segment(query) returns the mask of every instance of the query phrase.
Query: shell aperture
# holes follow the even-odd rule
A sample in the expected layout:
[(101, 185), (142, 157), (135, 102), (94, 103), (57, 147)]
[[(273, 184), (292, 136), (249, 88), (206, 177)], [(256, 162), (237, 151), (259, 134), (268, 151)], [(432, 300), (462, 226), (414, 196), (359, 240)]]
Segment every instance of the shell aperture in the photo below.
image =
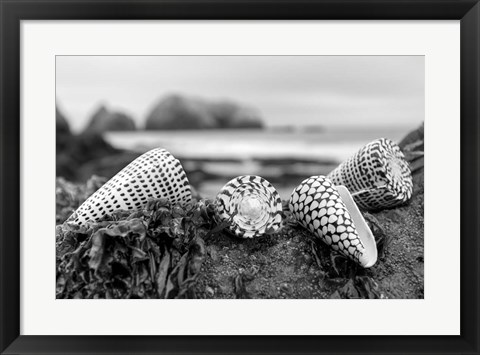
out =
[(356, 227), (357, 232), (365, 250), (359, 258), (359, 263), (365, 268), (371, 267), (376, 263), (378, 256), (378, 252), (376, 242), (374, 236), (354, 200), (347, 188), (343, 186), (336, 186), (338, 192), (342, 200), (345, 204)]
[(346, 188), (342, 187), (337, 188), (332, 182), (324, 176), (313, 176), (306, 179), (293, 191), (289, 201), (289, 208), (297, 220), (302, 226), (318, 236), (328, 245), (335, 250), (343, 254), (366, 268), (373, 266), (377, 259), (377, 251), (375, 241), (369, 228)]
[(411, 172), (403, 153), (397, 144), (390, 140), (385, 138), (381, 138), (367, 144), (341, 164), (327, 176), (335, 185), (343, 185), (349, 190), (357, 204), (362, 208), (369, 210), (376, 210), (393, 207), (406, 202), (411, 198), (413, 190), (413, 182)]
[(106, 215), (120, 209), (129, 210), (139, 209), (147, 204), (148, 199), (155, 198), (167, 198), (173, 203), (188, 203), (192, 200), (190, 184), (179, 160), (175, 158), (165, 149), (157, 148), (149, 151), (134, 160), (107, 182), (83, 203), (68, 220), (78, 225), (83, 225), (90, 221), (97, 221)]
[(278, 193), (272, 185), (266, 180), (261, 177), (253, 175), (243, 175), (235, 178), (229, 181), (221, 190), (218, 194), (215, 201), (215, 211), (216, 217), (219, 223), (225, 223), (229, 231), (235, 235), (242, 238), (251, 238), (278, 231), (282, 225), (282, 202)]

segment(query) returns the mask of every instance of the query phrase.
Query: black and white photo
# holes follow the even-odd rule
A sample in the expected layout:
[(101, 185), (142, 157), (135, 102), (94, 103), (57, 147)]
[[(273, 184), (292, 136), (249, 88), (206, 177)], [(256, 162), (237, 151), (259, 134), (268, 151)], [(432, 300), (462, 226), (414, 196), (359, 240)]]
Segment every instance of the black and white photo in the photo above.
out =
[(424, 299), (424, 164), (425, 56), (293, 56), (56, 56), (56, 298), (103, 299), (117, 298), (262, 299)]

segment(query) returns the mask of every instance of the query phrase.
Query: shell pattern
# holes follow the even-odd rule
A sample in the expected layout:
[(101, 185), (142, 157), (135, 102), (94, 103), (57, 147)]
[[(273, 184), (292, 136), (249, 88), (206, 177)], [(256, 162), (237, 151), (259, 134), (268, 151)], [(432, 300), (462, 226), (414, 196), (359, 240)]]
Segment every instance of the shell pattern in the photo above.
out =
[(149, 198), (167, 198), (173, 203), (187, 203), (191, 201), (191, 191), (189, 182), (180, 162), (164, 149), (156, 148), (145, 153), (133, 161), (100, 188), (81, 205), (70, 218), (75, 224), (83, 225), (90, 221), (97, 221), (105, 215), (120, 209), (127, 210), (134, 210), (145, 206)]
[(215, 207), (216, 217), (219, 223), (226, 223), (230, 232), (239, 237), (244, 238), (251, 238), (278, 231), (282, 226), (282, 202), (278, 193), (272, 185), (266, 180), (261, 177), (252, 175), (246, 175), (237, 177), (228, 182), (217, 195), (215, 203)]
[(333, 182), (323, 176), (313, 176), (304, 180), (293, 192), (289, 201), (289, 208), (299, 223), (304, 227), (314, 233), (335, 250), (340, 252), (358, 263), (362, 265), (366, 264), (362, 257), (365, 252), (365, 248), (357, 232), (354, 222), (349, 213), (345, 204), (342, 200)]
[(396, 143), (386, 138), (380, 138), (364, 146), (356, 153), (331, 172), (327, 177), (336, 185), (344, 185), (352, 194), (357, 204), (362, 208), (368, 210), (376, 210), (384, 208), (390, 208), (406, 202), (411, 198), (413, 190), (413, 184), (411, 172), (408, 163), (405, 159), (404, 155)]

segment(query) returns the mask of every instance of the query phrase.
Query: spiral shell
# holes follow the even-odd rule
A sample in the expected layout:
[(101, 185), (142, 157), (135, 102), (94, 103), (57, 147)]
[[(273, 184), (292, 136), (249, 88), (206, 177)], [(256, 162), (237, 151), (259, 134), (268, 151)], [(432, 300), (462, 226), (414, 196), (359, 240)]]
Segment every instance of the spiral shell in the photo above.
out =
[(404, 155), (398, 145), (389, 139), (384, 138), (380, 138), (364, 146), (356, 153), (331, 172), (327, 177), (336, 185), (344, 185), (352, 194), (356, 203), (365, 210), (376, 210), (384, 208), (390, 208), (407, 202), (412, 197), (413, 185), (412, 176), (408, 163), (405, 159)]
[[(313, 176), (304, 180), (293, 192), (289, 201), (289, 209), (301, 225), (322, 239), (327, 245), (358, 263), (365, 268), (370, 267), (376, 262), (377, 256), (376, 245), (372, 234), (355, 204), (344, 187), (335, 187), (332, 181), (323, 176)], [(349, 206), (343, 201), (344, 197), (347, 201)], [(357, 229), (357, 223), (361, 229)], [(343, 191), (342, 195), (339, 190)]]
[(127, 210), (139, 209), (145, 206), (149, 198), (167, 198), (173, 203), (187, 203), (191, 201), (191, 190), (189, 182), (180, 162), (164, 149), (156, 148), (145, 153), (133, 161), (107, 182), (84, 202), (68, 220), (78, 225), (83, 225), (89, 221), (97, 221), (106, 215), (120, 209)]
[(278, 193), (272, 185), (266, 180), (261, 177), (252, 175), (246, 175), (237, 177), (228, 182), (221, 190), (216, 197), (215, 206), (216, 217), (219, 223), (225, 223), (229, 231), (235, 235), (242, 238), (251, 238), (260, 236), (266, 233), (269, 234), (279, 230), (282, 225), (282, 202)]

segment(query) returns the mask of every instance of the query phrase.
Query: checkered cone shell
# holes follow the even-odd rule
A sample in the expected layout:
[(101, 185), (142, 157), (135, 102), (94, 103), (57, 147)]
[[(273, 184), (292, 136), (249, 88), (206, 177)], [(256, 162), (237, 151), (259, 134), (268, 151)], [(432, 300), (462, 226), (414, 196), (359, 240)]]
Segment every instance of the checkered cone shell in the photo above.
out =
[(356, 203), (362, 208), (368, 210), (377, 210), (385, 208), (390, 208), (405, 203), (411, 198), (413, 189), (413, 184), (411, 172), (403, 153), (397, 144), (390, 140), (385, 138), (380, 138), (364, 146), (356, 153), (336, 168), (327, 176), (336, 185), (344, 185), (351, 193)]
[(319, 237), (328, 245), (336, 251), (340, 252), (366, 268), (368, 261), (363, 256), (366, 251), (364, 246), (359, 236), (353, 220), (346, 206), (332, 181), (323, 176), (313, 176), (304, 180), (293, 192), (289, 201), (289, 208), (299, 223), (304, 227)]
[(166, 198), (173, 203), (187, 203), (191, 201), (191, 191), (189, 182), (180, 162), (164, 149), (156, 148), (145, 153), (133, 161), (100, 188), (83, 203), (68, 220), (78, 225), (83, 225), (90, 221), (97, 221), (106, 215), (118, 210), (136, 210), (145, 206), (148, 199), (157, 198)]
[(282, 226), (282, 201), (276, 189), (266, 180), (261, 177), (253, 175), (247, 175), (234, 178), (225, 185), (218, 194), (215, 201), (215, 208), (216, 218), (219, 224), (225, 223), (229, 231), (235, 235), (242, 238), (249, 238), (258, 237), (264, 234), (270, 234), (279, 230)]

